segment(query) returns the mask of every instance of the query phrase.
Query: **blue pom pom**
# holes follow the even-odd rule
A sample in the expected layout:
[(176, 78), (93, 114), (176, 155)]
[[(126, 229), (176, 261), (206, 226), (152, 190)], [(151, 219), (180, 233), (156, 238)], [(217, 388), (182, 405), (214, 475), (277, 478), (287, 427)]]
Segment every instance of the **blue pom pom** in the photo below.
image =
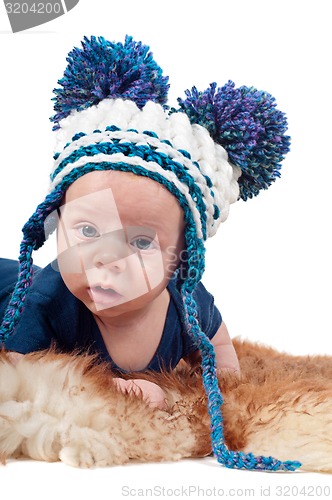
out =
[(64, 73), (64, 77), (57, 82), (63, 87), (52, 91), (57, 95), (51, 100), (55, 101), (54, 109), (57, 113), (49, 119), (55, 123), (53, 130), (58, 129), (60, 120), (68, 116), (72, 110), (80, 111), (98, 103), (105, 98), (119, 98), (133, 100), (140, 109), (150, 100), (164, 105), (167, 101), (168, 86), (168, 77), (162, 76), (162, 69), (156, 64), (148, 47), (139, 42), (133, 41), (132, 37), (126, 36), (125, 44), (109, 42), (102, 37), (91, 36), (91, 40), (85, 37), (81, 48), (74, 48), (68, 55), (67, 59), (68, 65)]
[(248, 88), (244, 86), (236, 89), (234, 83), (230, 81), (223, 87), (218, 89), (215, 82), (209, 88), (201, 93), (194, 87), (190, 90), (186, 90), (186, 100), (178, 99), (180, 109), (187, 114), (191, 122), (199, 124), (206, 128), (214, 140), (226, 149), (231, 163), (241, 168), (242, 174), (239, 180), (240, 190), (240, 197), (245, 200), (258, 194), (260, 190), (268, 188), (275, 179), (280, 176), (281, 161), (289, 150), (290, 142), (290, 137), (285, 134), (287, 127), (287, 121), (284, 113), (276, 109), (276, 105), (274, 97), (263, 91), (259, 91), (252, 87)]

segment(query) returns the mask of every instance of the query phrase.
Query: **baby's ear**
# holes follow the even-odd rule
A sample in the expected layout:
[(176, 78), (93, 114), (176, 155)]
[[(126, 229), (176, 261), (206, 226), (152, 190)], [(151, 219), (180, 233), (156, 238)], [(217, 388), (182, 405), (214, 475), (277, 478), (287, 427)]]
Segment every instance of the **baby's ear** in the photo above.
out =
[(243, 171), (239, 180), (240, 196), (244, 201), (257, 195), (261, 189), (267, 189), (276, 178), (280, 176), (281, 161), (289, 150), (290, 142), (290, 137), (285, 135), (287, 128), (287, 122), (285, 114), (276, 108), (275, 98), (267, 92), (244, 86), (236, 88), (234, 83), (229, 81), (225, 86), (217, 88), (217, 83), (212, 83), (209, 88), (204, 91), (198, 91), (196, 87), (186, 91), (186, 99), (177, 98), (180, 107), (177, 111), (185, 112), (189, 118), (191, 123), (200, 125), (207, 129), (214, 141), (227, 151), (230, 163), (237, 166)]

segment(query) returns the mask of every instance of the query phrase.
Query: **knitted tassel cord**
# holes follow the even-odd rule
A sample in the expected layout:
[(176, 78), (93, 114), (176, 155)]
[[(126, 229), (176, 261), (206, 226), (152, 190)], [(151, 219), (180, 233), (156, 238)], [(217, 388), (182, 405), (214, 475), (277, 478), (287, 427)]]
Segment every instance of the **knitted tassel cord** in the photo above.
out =
[(33, 272), (32, 267), (33, 262), (32, 255), (35, 244), (30, 240), (24, 240), (21, 242), (19, 261), (19, 270), (18, 281), (12, 295), (3, 320), (0, 331), (0, 343), (6, 341), (8, 337), (12, 334), (20, 318), (23, 308), (26, 295), (32, 281), (32, 276)]
[(230, 468), (266, 471), (294, 471), (300, 467), (302, 463), (295, 461), (281, 461), (273, 457), (255, 456), (251, 453), (235, 452), (228, 449), (225, 443), (223, 427), (223, 417), (221, 407), (223, 403), (223, 398), (218, 385), (218, 381), (216, 373), (216, 365), (214, 349), (210, 341), (200, 329), (196, 316), (196, 304), (190, 292), (187, 291), (184, 284), (182, 289), (185, 312), (188, 329), (201, 353), (202, 357), (202, 374), (204, 387), (208, 398), (208, 410), (211, 422), (211, 435), (213, 452), (220, 464)]

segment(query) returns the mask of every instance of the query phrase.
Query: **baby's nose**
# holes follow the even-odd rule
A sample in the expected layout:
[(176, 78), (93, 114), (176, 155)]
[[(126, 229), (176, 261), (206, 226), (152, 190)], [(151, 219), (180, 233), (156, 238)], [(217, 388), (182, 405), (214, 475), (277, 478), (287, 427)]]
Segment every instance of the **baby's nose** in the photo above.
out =
[(85, 266), (90, 264), (94, 267), (107, 266), (113, 265), (120, 269), (124, 269), (126, 265), (126, 258), (135, 252), (128, 244), (123, 230), (118, 230), (102, 235), (95, 241), (90, 243), (86, 249), (87, 250)]
[(114, 247), (113, 249), (103, 249), (95, 253), (92, 259), (92, 266), (85, 266), (86, 270), (90, 267), (106, 267), (110, 269), (115, 268), (121, 271), (125, 270), (127, 263), (126, 265), (127, 258), (123, 257), (123, 253), (121, 252), (114, 251)]

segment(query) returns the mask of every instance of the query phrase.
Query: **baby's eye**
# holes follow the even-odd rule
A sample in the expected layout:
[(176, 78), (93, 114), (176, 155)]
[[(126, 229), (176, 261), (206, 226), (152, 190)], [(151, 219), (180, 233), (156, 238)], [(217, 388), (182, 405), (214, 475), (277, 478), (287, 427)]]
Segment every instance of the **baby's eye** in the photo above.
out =
[(99, 232), (92, 226), (87, 224), (78, 228), (79, 233), (86, 238), (95, 238), (100, 236)]
[(131, 244), (141, 251), (147, 250), (151, 250), (154, 248), (153, 241), (150, 240), (150, 239), (143, 237), (139, 237), (134, 240), (133, 240)]

